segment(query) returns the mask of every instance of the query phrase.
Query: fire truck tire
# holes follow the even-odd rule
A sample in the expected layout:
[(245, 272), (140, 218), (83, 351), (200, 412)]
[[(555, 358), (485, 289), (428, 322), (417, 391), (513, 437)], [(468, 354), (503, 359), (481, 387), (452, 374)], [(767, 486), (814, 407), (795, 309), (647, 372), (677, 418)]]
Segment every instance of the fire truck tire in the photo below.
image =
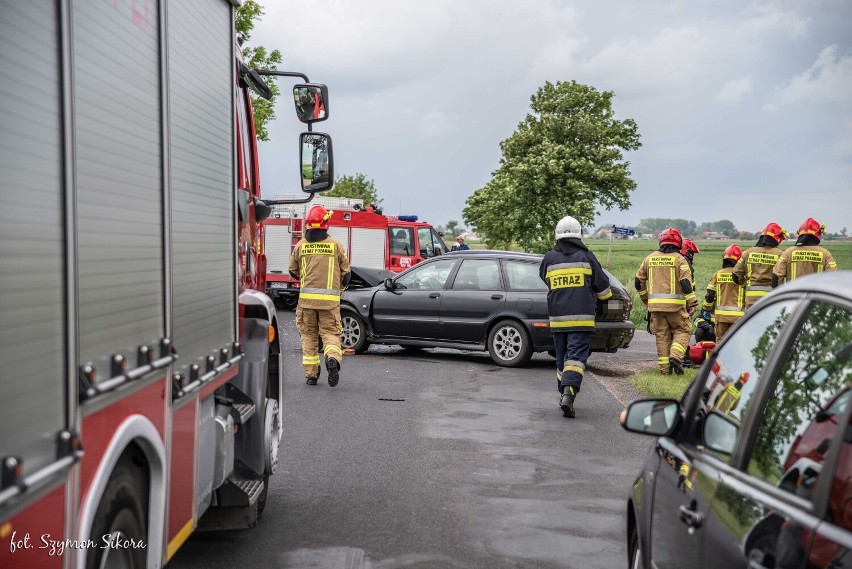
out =
[[(86, 564), (87, 569), (133, 568), (142, 569), (146, 566), (146, 548), (138, 546), (147, 542), (147, 532), (145, 527), (144, 502), (140, 488), (138, 471), (125, 456), (118, 463), (102, 496), (92, 527), (90, 538), (98, 546), (89, 549)], [(111, 546), (105, 547), (108, 542)]]
[(365, 352), (367, 348), (366, 326), (362, 318), (355, 312), (351, 310), (341, 310), (341, 323), (342, 327), (341, 338), (341, 344), (344, 349), (352, 349), (358, 354)]
[(490, 331), (487, 341), (487, 346), (490, 356), (495, 363), (504, 367), (515, 367), (524, 365), (529, 361), (533, 352), (532, 345), (529, 335), (522, 324), (514, 320), (507, 320), (498, 321)]

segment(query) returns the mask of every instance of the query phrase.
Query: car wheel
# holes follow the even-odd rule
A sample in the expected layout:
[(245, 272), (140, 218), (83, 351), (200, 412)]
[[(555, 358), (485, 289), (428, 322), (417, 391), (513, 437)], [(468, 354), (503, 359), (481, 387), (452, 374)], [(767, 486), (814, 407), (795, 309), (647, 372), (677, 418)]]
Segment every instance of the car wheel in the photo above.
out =
[(357, 353), (361, 353), (365, 352), (367, 348), (366, 329), (363, 319), (356, 313), (350, 310), (345, 310), (341, 312), (341, 323), (342, 327), (341, 338), (341, 344), (344, 349), (352, 349)]
[(528, 333), (520, 323), (512, 320), (504, 320), (497, 323), (489, 333), (487, 345), (489, 353), (493, 361), (500, 366), (509, 367), (521, 366), (528, 362), (532, 355), (533, 350)]
[(628, 546), (629, 558), (629, 569), (643, 569), (641, 550), (639, 543), (637, 531), (634, 529), (631, 533)]

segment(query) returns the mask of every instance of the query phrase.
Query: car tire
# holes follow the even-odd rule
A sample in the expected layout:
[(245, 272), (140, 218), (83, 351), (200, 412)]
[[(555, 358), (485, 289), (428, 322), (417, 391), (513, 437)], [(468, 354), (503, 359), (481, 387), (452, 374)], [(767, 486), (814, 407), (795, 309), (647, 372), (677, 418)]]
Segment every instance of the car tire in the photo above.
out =
[(364, 321), (357, 313), (351, 310), (341, 310), (341, 324), (342, 328), (341, 335), (341, 346), (345, 349), (351, 349), (358, 354), (365, 352), (367, 349), (367, 333)]
[(502, 320), (495, 324), (488, 335), (487, 345), (490, 356), (496, 364), (505, 367), (515, 367), (525, 365), (532, 357), (533, 349), (529, 335), (523, 325), (513, 320)]
[(629, 569), (644, 569), (641, 550), (638, 537), (638, 532), (634, 529), (631, 533), (628, 545), (628, 549)]

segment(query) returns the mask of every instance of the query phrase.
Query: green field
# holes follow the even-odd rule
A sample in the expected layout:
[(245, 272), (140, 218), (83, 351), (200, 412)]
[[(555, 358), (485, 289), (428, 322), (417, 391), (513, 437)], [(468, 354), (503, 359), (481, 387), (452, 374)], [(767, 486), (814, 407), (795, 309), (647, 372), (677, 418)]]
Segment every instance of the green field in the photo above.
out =
[[(612, 251), (608, 268), (631, 293), (634, 302), (630, 320), (640, 329), (645, 329), (645, 310), (633, 285), (635, 273), (643, 259), (651, 252), (657, 250), (657, 242), (649, 240), (612, 240)], [(708, 283), (713, 273), (721, 267), (723, 250), (733, 243), (737, 243), (744, 250), (754, 245), (756, 241), (696, 241), (700, 251), (694, 258), (695, 280), (699, 300), (702, 301)], [(825, 241), (821, 244), (830, 250), (840, 270), (852, 270), (852, 241)], [(590, 239), (584, 241), (598, 258), (602, 265), (606, 265), (610, 241), (605, 239)], [(485, 245), (474, 241), (468, 241), (472, 249), (483, 249)], [(783, 250), (792, 245), (794, 241), (788, 241), (782, 246)]]

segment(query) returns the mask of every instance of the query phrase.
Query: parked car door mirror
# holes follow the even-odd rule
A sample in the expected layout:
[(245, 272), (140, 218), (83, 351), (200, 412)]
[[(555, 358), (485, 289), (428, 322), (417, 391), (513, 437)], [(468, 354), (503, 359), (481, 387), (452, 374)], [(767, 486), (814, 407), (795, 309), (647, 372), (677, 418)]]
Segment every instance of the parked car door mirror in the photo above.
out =
[(394, 287), (394, 282), (392, 278), (386, 278), (384, 281), (384, 285), (386, 289), (390, 290), (394, 290), (395, 286)]
[(626, 410), (621, 413), (621, 424), (626, 430), (637, 433), (658, 436), (663, 436), (669, 434), (675, 426), (679, 405), (678, 401), (666, 399), (637, 400), (630, 404)]
[(705, 446), (714, 451), (729, 455), (732, 453), (737, 437), (739, 425), (728, 417), (712, 410), (707, 416), (704, 422), (703, 435)]

